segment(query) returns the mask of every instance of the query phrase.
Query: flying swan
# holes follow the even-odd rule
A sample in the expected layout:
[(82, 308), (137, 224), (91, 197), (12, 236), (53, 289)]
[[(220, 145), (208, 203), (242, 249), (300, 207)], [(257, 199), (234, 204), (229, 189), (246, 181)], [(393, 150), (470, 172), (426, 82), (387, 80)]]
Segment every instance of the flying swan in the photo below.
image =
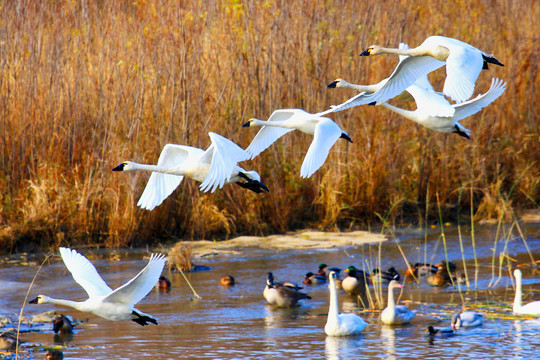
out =
[(165, 264), (165, 256), (161, 254), (152, 254), (146, 267), (127, 283), (113, 291), (100, 276), (95, 268), (88, 259), (74, 250), (68, 248), (60, 247), (59, 251), (66, 267), (71, 273), (74, 279), (87, 293), (89, 297), (86, 301), (80, 302), (68, 300), (54, 299), (44, 295), (39, 295), (29, 303), (33, 304), (41, 304), (48, 303), (71, 307), (79, 311), (92, 313), (103, 318), (114, 321), (131, 320), (143, 326), (149, 323), (157, 324), (157, 320), (150, 315), (137, 310), (134, 306), (146, 296), (156, 284)]
[(475, 83), (482, 69), (488, 69), (488, 63), (505, 66), (492, 55), (488, 55), (475, 47), (459, 40), (442, 36), (430, 36), (418, 47), (411, 49), (404, 49), (386, 48), (375, 45), (370, 46), (359, 56), (371, 56), (383, 54), (396, 54), (409, 56), (399, 63), (383, 88), (373, 94), (365, 100), (367, 104), (373, 102), (380, 103), (398, 95), (419, 78), (445, 65), (447, 75), (443, 89), (443, 93), (459, 103), (468, 99), (473, 95)]
[(301, 177), (308, 178), (320, 168), (324, 163), (328, 155), (330, 149), (339, 138), (343, 138), (352, 143), (352, 141), (346, 132), (342, 131), (340, 127), (335, 122), (328, 118), (320, 116), (317, 114), (312, 114), (300, 109), (282, 109), (275, 110), (267, 121), (253, 118), (241, 126), (245, 127), (256, 126), (263, 126), (246, 149), (249, 154), (251, 159), (255, 157), (267, 148), (285, 134), (296, 129), (314, 136), (313, 140), (308, 150), (301, 167)]
[(165, 145), (159, 157), (157, 165), (147, 165), (129, 161), (125, 161), (111, 170), (114, 171), (128, 171), (143, 170), (152, 172), (148, 182), (137, 204), (143, 209), (152, 210), (163, 202), (179, 185), (185, 176), (201, 182), (200, 190), (204, 192), (214, 192), (218, 187), (222, 188), (225, 183), (236, 183), (241, 186), (257, 193), (268, 192), (267, 186), (260, 182), (260, 175), (254, 171), (247, 171), (238, 166), (237, 163), (249, 159), (249, 154), (233, 142), (216, 133), (208, 132), (212, 143), (206, 151), (190, 146), (170, 144)]

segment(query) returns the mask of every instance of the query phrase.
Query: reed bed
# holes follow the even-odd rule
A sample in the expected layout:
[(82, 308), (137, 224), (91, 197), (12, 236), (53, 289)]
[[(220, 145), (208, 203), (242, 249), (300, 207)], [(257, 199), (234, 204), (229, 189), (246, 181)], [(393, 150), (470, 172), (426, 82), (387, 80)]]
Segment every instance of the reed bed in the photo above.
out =
[[(0, 242), (3, 252), (75, 242), (106, 246), (134, 246), (168, 238), (223, 238), (233, 234), (264, 234), (304, 227), (343, 229), (377, 222), (377, 214), (393, 213), (391, 221), (422, 221), (438, 218), (438, 204), (444, 217), (455, 216), (458, 208), (470, 208), (475, 220), (486, 218), (514, 221), (505, 204), (515, 209), (538, 207), (540, 172), (538, 161), (539, 122), (537, 117), (538, 45), (537, 21), (540, 7), (537, 1), (416, 2), (387, 0), (369, 2), (345, 1), (130, 1), (73, 1), (39, 2), (21, 0), (1, 4), (0, 11)], [(355, 83), (375, 83), (388, 76), (398, 60), (392, 57), (358, 58), (358, 54), (371, 43), (396, 47), (401, 40), (415, 47), (431, 34), (456, 37), (494, 55), (506, 65), (483, 72), (478, 80), (476, 94), (486, 92), (493, 76), (507, 81), (506, 93), (483, 111), (463, 122), (473, 133), (470, 142), (455, 135), (430, 132), (382, 108), (364, 106), (331, 115), (351, 137), (355, 143), (337, 142), (324, 166), (310, 179), (299, 178), (300, 165), (312, 138), (300, 133), (288, 134), (254, 160), (241, 165), (258, 171), (272, 192), (260, 197), (231, 184), (213, 194), (202, 194), (194, 181), (185, 180), (172, 196), (150, 213), (135, 206), (149, 174), (113, 173), (109, 170), (125, 159), (154, 164), (166, 142), (207, 148), (209, 131), (215, 131), (246, 148), (256, 131), (239, 127), (250, 117), (266, 118), (277, 108), (301, 108), (313, 112), (321, 111), (355, 94), (326, 88), (338, 76)], [(391, 101), (399, 106), (414, 108), (414, 101), (406, 94)], [(430, 76), (436, 89), (442, 89), (444, 69)], [(398, 202), (402, 211), (389, 211)]]

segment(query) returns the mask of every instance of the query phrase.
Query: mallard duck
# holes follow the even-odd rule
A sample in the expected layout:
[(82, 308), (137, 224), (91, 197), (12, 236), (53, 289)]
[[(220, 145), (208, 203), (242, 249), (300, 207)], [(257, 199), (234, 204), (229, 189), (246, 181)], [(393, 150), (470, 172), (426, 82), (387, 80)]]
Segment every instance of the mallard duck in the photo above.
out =
[(388, 286), (388, 298), (387, 307), (382, 311), (381, 315), (381, 319), (383, 323), (389, 325), (394, 325), (407, 324), (415, 317), (417, 310), (409, 310), (407, 306), (403, 305), (396, 305), (393, 292), (394, 288), (403, 288), (403, 286), (393, 279)]
[(171, 286), (171, 281), (167, 278), (163, 276), (160, 276), (158, 280), (157, 287), (161, 290), (170, 290)]
[(434, 286), (444, 286), (448, 285), (451, 281), (451, 277), (449, 273), (445, 270), (441, 269), (436, 272), (436, 273), (429, 276), (428, 276), (426, 280), (429, 285)]
[(454, 314), (451, 319), (451, 326), (453, 331), (462, 327), (474, 327), (482, 325), (483, 314), (476, 313), (471, 311), (466, 311), (466, 312)]
[(356, 296), (360, 294), (364, 294), (366, 290), (366, 282), (369, 277), (364, 271), (356, 269), (354, 266), (350, 266), (344, 271), (348, 274), (342, 281), (342, 287), (348, 294), (352, 296)]
[(413, 266), (409, 265), (409, 266), (405, 273), (405, 277), (408, 278), (414, 277), (415, 278), (422, 278), (427, 277), (437, 272), (438, 271), (437, 267), (431, 264), (419, 263), (417, 263)]
[(227, 274), (220, 279), (220, 285), (227, 287), (234, 286), (235, 284), (235, 279), (231, 275)]
[(279, 307), (293, 307), (297, 305), (300, 300), (307, 299), (311, 299), (311, 297), (306, 294), (296, 290), (293, 288), (285, 286), (276, 286), (273, 281), (273, 277), (270, 276), (270, 272), (267, 281), (266, 286), (262, 294), (269, 304)]
[(304, 277), (303, 283), (307, 285), (315, 285), (322, 284), (326, 282), (326, 277), (318, 274), (314, 274), (311, 272), (309, 272), (305, 274), (305, 279)]
[(387, 271), (382, 271), (377, 268), (373, 269), (371, 277), (371, 282), (374, 284), (383, 282), (389, 282), (393, 280), (399, 281), (400, 277), (400, 275), (394, 267), (390, 267)]
[(516, 279), (516, 292), (513, 307), (513, 312), (516, 314), (522, 314), (533, 315), (537, 316), (540, 315), (540, 301), (535, 301), (522, 306), (522, 274), (520, 269), (514, 270), (514, 275)]
[(360, 316), (352, 313), (339, 313), (336, 285), (335, 282), (337, 276), (335, 272), (331, 271), (328, 276), (329, 282), (330, 298), (330, 302), (327, 322), (325, 326), (325, 333), (329, 336), (347, 336), (360, 334), (367, 324)]
[(57, 317), (52, 321), (53, 325), (53, 331), (56, 333), (65, 334), (69, 334), (73, 333), (73, 325), (69, 319), (69, 318), (62, 314), (58, 317)]
[(16, 347), (16, 336), (14, 333), (10, 332), (3, 332), (0, 336), (0, 350), (6, 351), (14, 350)]
[(341, 269), (335, 267), (331, 267), (324, 263), (320, 263), (318, 269), (317, 274), (325, 277), (326, 278), (327, 278), (330, 271), (332, 271), (336, 273), (337, 277), (338, 280), (339, 278), (339, 274), (341, 271)]

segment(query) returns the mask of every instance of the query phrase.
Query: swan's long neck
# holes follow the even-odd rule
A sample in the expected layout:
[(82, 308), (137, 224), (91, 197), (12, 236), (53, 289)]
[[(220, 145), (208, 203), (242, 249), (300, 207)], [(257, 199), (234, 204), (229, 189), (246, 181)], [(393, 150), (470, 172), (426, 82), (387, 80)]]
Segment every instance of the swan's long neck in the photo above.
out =
[(257, 119), (253, 119), (252, 125), (249, 126), (269, 126), (273, 127), (290, 128), (294, 128), (294, 127), (289, 125), (286, 121), (274, 120), (276, 121), (265, 121)]
[(179, 173), (179, 169), (175, 168), (173, 172), (171, 168), (165, 168), (157, 165), (143, 164), (136, 163), (132, 163), (133, 165), (133, 170), (141, 170), (146, 171), (163, 173), (167, 174), (180, 175)]
[(338, 306), (337, 292), (335, 284), (335, 281), (331, 280), (330, 283), (330, 303), (329, 308), (328, 319), (329, 319), (337, 321), (339, 311)]
[(519, 310), (521, 308), (522, 304), (522, 291), (521, 278), (518, 276), (516, 276), (516, 292), (513, 307), (513, 311), (515, 312)]
[(395, 303), (393, 291), (394, 288), (390, 286), (388, 288), (388, 298), (387, 309), (388, 309), (392, 312), (396, 311), (395, 310)]
[(399, 108), (384, 102), (380, 104), (380, 105), (390, 110), (403, 116), (404, 117), (417, 123), (421, 123), (420, 118), (419, 119), (418, 114), (416, 111), (412, 111)]
[(343, 88), (353, 89), (359, 92), (365, 92), (372, 93), (377, 91), (378, 87), (375, 85), (364, 85), (352, 84), (347, 82), (341, 79), (340, 83), (340, 87)]
[(50, 298), (50, 296), (47, 300), (47, 303), (69, 307), (81, 310), (83, 302), (79, 302), (68, 300)]

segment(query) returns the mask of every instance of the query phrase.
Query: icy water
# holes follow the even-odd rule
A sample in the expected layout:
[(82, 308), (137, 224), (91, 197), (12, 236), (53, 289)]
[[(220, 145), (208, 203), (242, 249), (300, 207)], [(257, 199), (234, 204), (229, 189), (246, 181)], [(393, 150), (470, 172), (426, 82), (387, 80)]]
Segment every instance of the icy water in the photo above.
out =
[[(241, 254), (196, 259), (196, 264), (210, 266), (210, 270), (186, 274), (202, 299), (196, 300), (180, 274), (163, 272), (173, 283), (169, 293), (153, 291), (136, 307), (158, 318), (159, 325), (142, 327), (133, 322), (113, 322), (72, 310), (46, 305), (26, 305), (24, 315), (29, 316), (48, 310), (56, 310), (85, 322), (77, 326), (73, 337), (62, 350), (66, 359), (418, 359), (496, 358), (501, 359), (540, 359), (540, 318), (515, 317), (510, 314), (514, 293), (508, 271), (505, 267), (497, 284), (488, 289), (492, 276), (491, 258), (496, 227), (476, 227), (476, 243), (479, 266), (477, 290), (462, 288), (461, 292), (455, 287), (433, 288), (424, 283), (406, 282), (400, 300), (419, 313), (410, 325), (402, 326), (384, 326), (378, 318), (379, 311), (362, 311), (355, 300), (342, 291), (338, 292), (340, 311), (357, 312), (369, 323), (361, 336), (344, 338), (328, 338), (324, 332), (329, 299), (327, 285), (308, 286), (304, 289), (312, 298), (295, 309), (275, 309), (266, 304), (262, 296), (267, 272), (272, 271), (278, 281), (286, 279), (301, 283), (306, 271), (313, 271), (323, 262), (343, 269), (351, 265), (358, 267), (377, 266), (379, 244), (320, 250), (287, 250), (237, 249)], [(4, 266), (0, 268), (0, 315), (14, 315), (18, 313), (28, 287), (36, 271), (36, 266)], [(73, 280), (58, 257), (41, 270), (31, 291), (30, 299), (39, 294), (74, 300), (85, 300), (84, 292)], [(128, 252), (124, 250), (119, 251), (121, 261), (111, 263), (108, 252), (101, 252), (97, 259), (91, 260), (111, 287), (119, 286), (145, 266), (147, 252), (140, 249)], [(466, 305), (483, 307), (474, 310), (485, 313), (484, 326), (467, 330), (461, 330), (454, 336), (430, 340), (425, 333), (426, 326), (448, 327), (450, 314), (461, 308), (462, 296)], [(45, 359), (45, 347), (55, 345), (55, 337), (49, 324), (29, 328), (24, 325), (22, 334), (24, 358)], [(424, 231), (402, 230), (395, 232), (398, 242), (411, 263), (424, 260)], [(519, 264), (531, 263), (526, 249), (520, 237), (497, 243), (497, 262), (503, 250)], [(406, 267), (395, 242), (387, 241), (381, 245), (382, 268), (394, 266), (403, 274)], [(540, 275), (528, 266), (523, 266), (525, 302), (540, 300)], [(427, 236), (426, 248), (427, 260), (437, 262), (445, 257), (439, 230), (433, 229)], [(449, 260), (458, 264), (458, 269), (462, 270), (461, 253), (456, 229), (446, 229)], [(540, 260), (539, 225), (523, 227), (531, 253)], [(468, 229), (462, 229), (469, 276), (474, 284), (474, 260)], [(237, 285), (231, 288), (222, 288), (218, 281), (225, 273), (236, 277)], [(384, 302), (386, 298), (386, 288), (382, 288)], [(498, 267), (494, 272), (498, 279)]]

